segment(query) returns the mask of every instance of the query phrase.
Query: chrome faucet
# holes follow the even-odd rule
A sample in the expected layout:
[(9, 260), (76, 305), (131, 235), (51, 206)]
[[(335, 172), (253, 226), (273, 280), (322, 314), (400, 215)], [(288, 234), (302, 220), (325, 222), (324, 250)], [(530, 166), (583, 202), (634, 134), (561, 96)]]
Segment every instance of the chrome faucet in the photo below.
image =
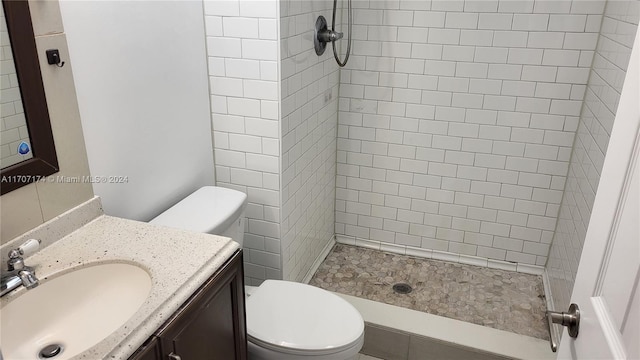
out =
[(0, 286), (0, 297), (4, 296), (21, 285), (28, 289), (34, 288), (38, 286), (39, 282), (36, 276), (34, 268), (24, 264), (23, 254), (37, 250), (40, 244), (40, 240), (31, 239), (26, 242), (16, 249), (11, 250), (8, 255), (9, 259), (7, 263), (7, 271), (2, 272)]

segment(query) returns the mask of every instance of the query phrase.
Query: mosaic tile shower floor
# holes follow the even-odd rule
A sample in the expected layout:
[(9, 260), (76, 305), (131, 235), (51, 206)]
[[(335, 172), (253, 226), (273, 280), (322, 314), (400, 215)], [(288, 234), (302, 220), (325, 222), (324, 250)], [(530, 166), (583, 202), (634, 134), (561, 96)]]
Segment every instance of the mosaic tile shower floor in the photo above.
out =
[[(340, 244), (336, 244), (312, 278), (310, 284), (327, 290), (407, 308), (542, 339), (549, 340), (544, 316), (546, 308), (541, 276), (532, 275), (501, 270), (387, 253), (376, 250)], [(396, 283), (407, 283), (414, 288), (409, 294), (396, 294), (391, 287)]]

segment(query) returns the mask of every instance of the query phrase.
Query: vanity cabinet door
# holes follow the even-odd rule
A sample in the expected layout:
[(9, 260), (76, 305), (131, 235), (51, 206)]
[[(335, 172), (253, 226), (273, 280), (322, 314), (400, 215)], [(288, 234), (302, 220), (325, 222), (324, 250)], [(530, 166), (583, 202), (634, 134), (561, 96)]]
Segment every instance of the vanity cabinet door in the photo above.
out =
[(157, 337), (153, 336), (134, 353), (128, 360), (161, 360), (161, 355), (160, 343)]
[(163, 359), (171, 359), (192, 360), (211, 359), (230, 360), (234, 359), (241, 360), (247, 359), (244, 297), (242, 263), (242, 253), (238, 252), (225, 264), (221, 270), (205, 283), (196, 294), (191, 297), (158, 334), (161, 340)]

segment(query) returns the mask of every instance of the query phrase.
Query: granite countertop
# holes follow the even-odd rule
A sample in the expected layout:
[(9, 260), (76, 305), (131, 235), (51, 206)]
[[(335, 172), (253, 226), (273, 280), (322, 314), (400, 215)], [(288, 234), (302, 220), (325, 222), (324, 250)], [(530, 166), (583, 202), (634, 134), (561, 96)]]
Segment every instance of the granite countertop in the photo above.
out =
[[(29, 265), (35, 267), (37, 275), (41, 283), (71, 270), (103, 263), (117, 262), (135, 264), (145, 269), (150, 274), (152, 285), (148, 298), (133, 316), (116, 331), (96, 345), (84, 352), (77, 355), (72, 359), (126, 359), (141, 345), (213, 274), (239, 249), (239, 245), (228, 238), (180, 230), (102, 215), (24, 260)], [(25, 288), (21, 288), (2, 298), (0, 305), (4, 305), (24, 292)]]

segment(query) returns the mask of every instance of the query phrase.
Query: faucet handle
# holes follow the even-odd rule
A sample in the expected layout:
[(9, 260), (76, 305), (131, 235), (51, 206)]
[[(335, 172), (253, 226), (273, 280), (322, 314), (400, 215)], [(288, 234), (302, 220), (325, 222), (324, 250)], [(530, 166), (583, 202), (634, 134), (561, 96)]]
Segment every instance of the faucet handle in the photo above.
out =
[(37, 251), (40, 245), (41, 241), (36, 239), (30, 239), (26, 241), (26, 242), (19, 246), (20, 253), (23, 255), (27, 255)]
[(34, 239), (30, 239), (21, 245), (16, 249), (11, 250), (8, 254), (9, 259), (8, 262), (8, 270), (11, 271), (15, 269), (19, 270), (24, 268), (24, 262), (22, 256), (28, 254), (35, 252), (40, 246), (40, 240)]
[(34, 252), (39, 248), (40, 244), (40, 240), (34, 239), (30, 239), (21, 245), (16, 249), (10, 251), (9, 254), (9, 258), (12, 259)]

